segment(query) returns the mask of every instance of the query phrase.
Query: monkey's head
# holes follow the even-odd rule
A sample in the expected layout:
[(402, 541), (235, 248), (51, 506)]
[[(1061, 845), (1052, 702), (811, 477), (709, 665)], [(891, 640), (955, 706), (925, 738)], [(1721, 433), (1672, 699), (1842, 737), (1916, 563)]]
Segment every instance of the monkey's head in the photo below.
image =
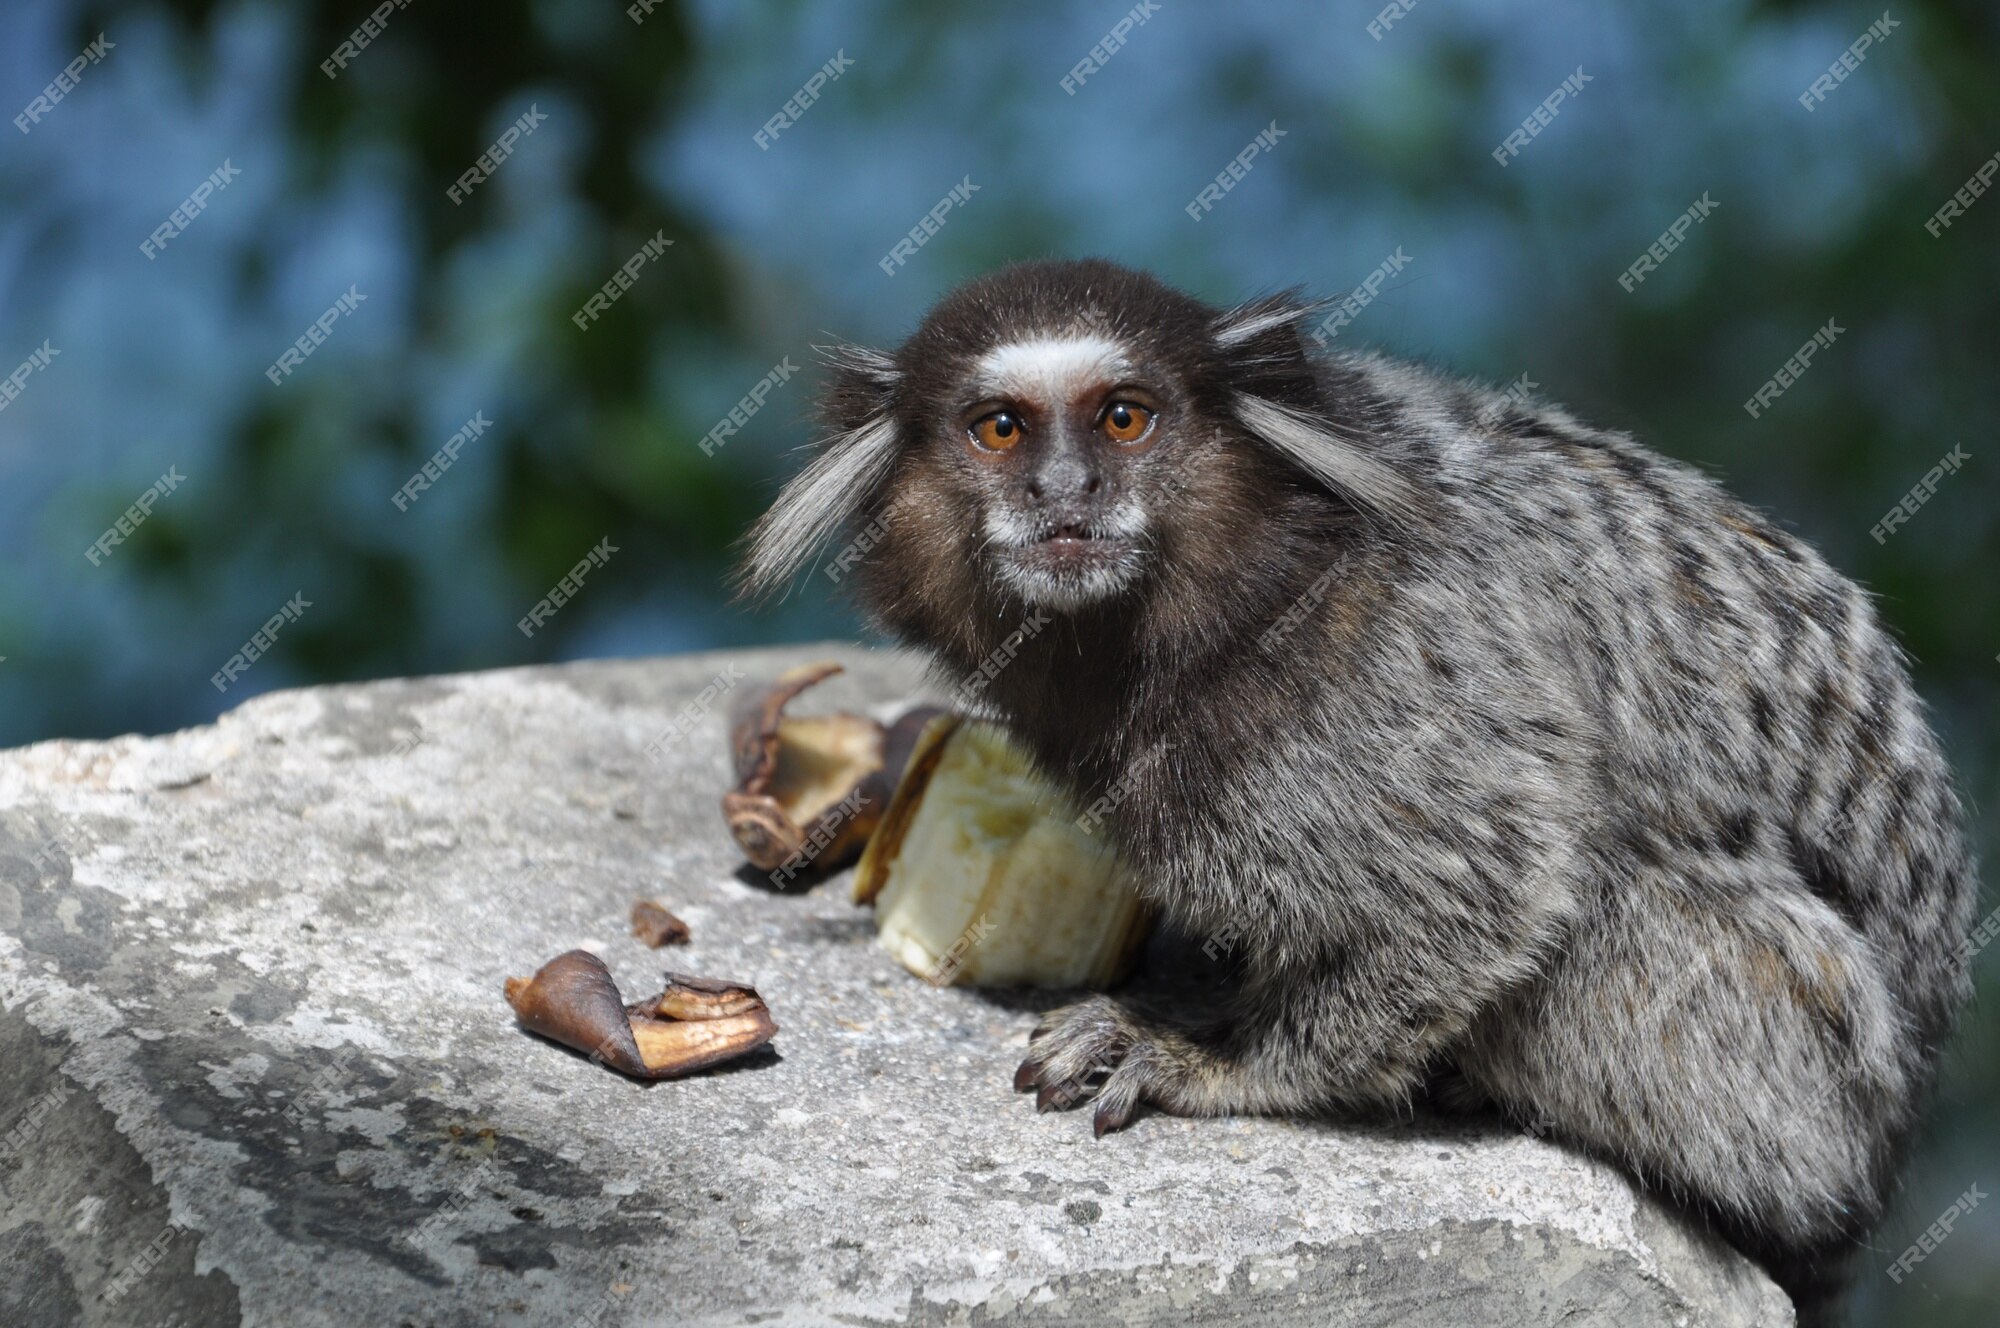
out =
[(1225, 596), (1280, 507), (1298, 502), (1347, 513), (1394, 510), (1403, 484), (1330, 404), (1298, 331), (1308, 308), (1288, 293), (1218, 310), (1141, 273), (1100, 260), (1024, 263), (971, 282), (946, 296), (895, 351), (835, 348), (821, 415), (832, 436), (819, 456), (788, 484), (752, 533), (742, 579), (753, 594), (777, 589), (822, 550), (826, 576), (856, 586), (863, 606), (888, 627), (932, 645), (969, 644), (985, 621), (1010, 627), (1038, 611), (1079, 621), (1131, 611), (1137, 602), (1165, 595)]

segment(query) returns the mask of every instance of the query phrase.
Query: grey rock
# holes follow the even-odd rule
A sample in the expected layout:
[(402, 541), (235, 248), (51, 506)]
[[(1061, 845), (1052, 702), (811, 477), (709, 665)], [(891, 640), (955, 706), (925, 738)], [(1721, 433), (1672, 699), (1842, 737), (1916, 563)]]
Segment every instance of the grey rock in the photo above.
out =
[[(743, 866), (717, 811), (727, 774), (720, 705), (688, 709), (706, 684), (735, 667), (753, 678), (831, 654), (851, 669), (803, 700), (805, 708), (893, 708), (924, 693), (911, 659), (841, 646), (513, 670), (265, 694), (205, 727), (157, 738), (45, 742), (0, 756), (0, 1323), (39, 1324), (1395, 1324), (1736, 1325), (1789, 1323), (1789, 1305), (1763, 1273), (1596, 1162), (1496, 1124), (1142, 1119), (1126, 1132), (1094, 1142), (1086, 1113), (1038, 1114), (1009, 1084), (1034, 1016), (1058, 995), (931, 989), (874, 947), (871, 915), (846, 901), (847, 874), (783, 893)], [(501, 983), (576, 945), (600, 952), (630, 999), (656, 990), (664, 968), (754, 981), (782, 1026), (772, 1053), (686, 1082), (632, 1083), (517, 1027)], [(627, 909), (658, 896), (694, 927), (691, 946), (653, 953), (628, 936)]]

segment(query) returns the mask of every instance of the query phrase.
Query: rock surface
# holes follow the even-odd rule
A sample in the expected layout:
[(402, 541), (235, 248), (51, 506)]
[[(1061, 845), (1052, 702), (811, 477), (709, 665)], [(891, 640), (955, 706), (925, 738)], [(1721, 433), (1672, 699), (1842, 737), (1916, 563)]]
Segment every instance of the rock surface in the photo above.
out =
[[(800, 708), (885, 707), (921, 694), (921, 674), (907, 658), (840, 647), (584, 664), (282, 692), (253, 699), (212, 726), (157, 738), (47, 742), (0, 756), (0, 1324), (647, 1324), (1758, 1324), (1790, 1322), (1789, 1306), (1759, 1270), (1658, 1207), (1609, 1168), (1503, 1127), (1145, 1118), (1099, 1143), (1083, 1113), (1037, 1115), (1008, 1085), (1043, 994), (932, 990), (875, 948), (870, 913), (846, 902), (846, 875), (784, 894), (744, 867), (717, 813), (727, 775), (721, 709), (687, 708), (707, 684), (832, 655), (851, 665)], [(656, 991), (664, 968), (754, 981), (781, 1024), (774, 1055), (687, 1082), (633, 1083), (518, 1029), (500, 995), (503, 981), (577, 945), (600, 952), (630, 999)], [(691, 946), (653, 953), (628, 936), (627, 910), (637, 897), (659, 897), (694, 927)]]

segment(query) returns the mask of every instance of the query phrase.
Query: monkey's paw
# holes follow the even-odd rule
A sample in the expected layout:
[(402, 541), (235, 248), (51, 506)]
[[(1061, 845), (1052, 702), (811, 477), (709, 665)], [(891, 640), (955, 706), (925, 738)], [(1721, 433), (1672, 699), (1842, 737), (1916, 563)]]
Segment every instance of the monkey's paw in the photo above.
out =
[(1037, 1111), (1067, 1110), (1095, 1097), (1094, 1133), (1097, 1137), (1126, 1125), (1141, 1101), (1169, 1108), (1176, 1060), (1164, 1039), (1112, 1000), (1102, 996), (1046, 1013), (1031, 1034), (1028, 1054), (1016, 1072), (1015, 1091), (1037, 1090)]

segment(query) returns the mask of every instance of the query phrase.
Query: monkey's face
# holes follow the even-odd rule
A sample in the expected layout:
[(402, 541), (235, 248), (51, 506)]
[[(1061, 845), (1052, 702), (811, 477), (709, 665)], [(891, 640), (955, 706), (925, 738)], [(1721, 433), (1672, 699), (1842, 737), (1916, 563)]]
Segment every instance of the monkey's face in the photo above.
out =
[(1209, 371), (1214, 310), (1142, 274), (1100, 263), (1029, 265), (969, 284), (942, 300), (871, 384), (851, 370), (832, 395), (829, 421), (851, 431), (871, 406), (893, 425), (897, 458), (875, 501), (864, 511), (887, 531), (881, 558), (870, 558), (857, 585), (868, 608), (921, 606), (930, 634), (949, 616), (983, 611), (1014, 620), (1024, 610), (1085, 617), (1139, 597), (1161, 577), (1201, 487), (1225, 471), (1201, 386)]
[(946, 297), (894, 353), (838, 349), (822, 408), (834, 439), (784, 491), (753, 534), (743, 579), (753, 590), (772, 590), (846, 535), (825, 570), (838, 583), (853, 573), (863, 605), (893, 630), (922, 641), (967, 641), (1023, 608), (1083, 618), (1134, 603), (1148, 617), (1170, 600), (1188, 617), (1245, 596), (1245, 571), (1278, 511), (1306, 501), (1386, 505), (1396, 498), (1395, 479), (1329, 415), (1295, 327), (1304, 309), (1284, 295), (1220, 311), (1129, 268), (1093, 261), (1021, 265), (971, 283)]
[(931, 478), (956, 491), (982, 573), (1026, 605), (1070, 613), (1127, 592), (1141, 576), (1149, 555), (1157, 552), (1156, 523), (1169, 516), (1174, 492), (1168, 481), (1177, 459), (1185, 465), (1187, 400), (1170, 366), (1148, 360), (1140, 348), (1094, 332), (1006, 339), (973, 359), (952, 392), (928, 413), (925, 430), (937, 455)]

